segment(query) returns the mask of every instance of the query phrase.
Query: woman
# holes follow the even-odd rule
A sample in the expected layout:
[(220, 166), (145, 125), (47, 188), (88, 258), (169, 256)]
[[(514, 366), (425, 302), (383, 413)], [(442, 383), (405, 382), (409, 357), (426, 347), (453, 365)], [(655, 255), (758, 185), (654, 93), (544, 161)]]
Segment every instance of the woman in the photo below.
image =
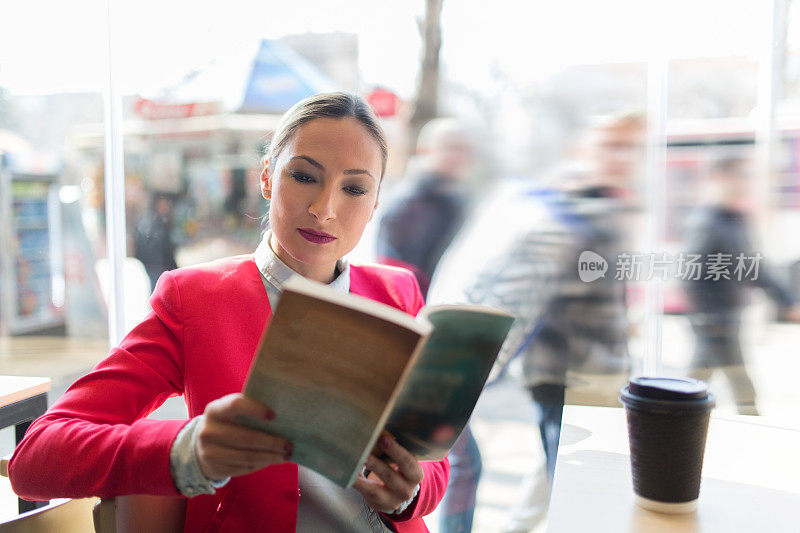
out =
[[(186, 495), (185, 531), (389, 531), (427, 531), (421, 517), (433, 511), (445, 491), (449, 467), (446, 461), (420, 463), (393, 440), (380, 441), (389, 462), (370, 456), (365, 466), (373, 473), (357, 480), (351, 490), (340, 489), (314, 473), (291, 463), (291, 442), (231, 423), (238, 415), (281, 417), (266, 407), (244, 397), (241, 392), (260, 335), (280, 294), (281, 284), (292, 272), (393, 306), (414, 315), (424, 303), (411, 273), (386, 267), (349, 265), (341, 258), (354, 248), (376, 207), (387, 155), (386, 142), (371, 110), (362, 99), (341, 92), (306, 98), (285, 114), (270, 144), (261, 177), (261, 192), (270, 202), (268, 231), (255, 253), (168, 272), (161, 277), (151, 299), (152, 312), (91, 373), (77, 381), (54, 406), (31, 426), (8, 467), (15, 493), (33, 499), (134, 494)], [(169, 396), (184, 395), (191, 421), (143, 419)]]

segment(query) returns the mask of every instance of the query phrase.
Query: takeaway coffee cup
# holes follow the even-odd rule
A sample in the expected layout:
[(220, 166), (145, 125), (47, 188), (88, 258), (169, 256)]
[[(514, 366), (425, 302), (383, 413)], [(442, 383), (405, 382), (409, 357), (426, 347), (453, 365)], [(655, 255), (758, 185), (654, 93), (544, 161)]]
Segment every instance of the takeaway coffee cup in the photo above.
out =
[(691, 512), (696, 509), (699, 493), (702, 467), (710, 412), (715, 404), (715, 398), (708, 390), (707, 383), (698, 380), (685, 378), (647, 377), (632, 377), (627, 385), (621, 389), (620, 400), (625, 408), (628, 428), (633, 486), (637, 504), (645, 509), (672, 514)]

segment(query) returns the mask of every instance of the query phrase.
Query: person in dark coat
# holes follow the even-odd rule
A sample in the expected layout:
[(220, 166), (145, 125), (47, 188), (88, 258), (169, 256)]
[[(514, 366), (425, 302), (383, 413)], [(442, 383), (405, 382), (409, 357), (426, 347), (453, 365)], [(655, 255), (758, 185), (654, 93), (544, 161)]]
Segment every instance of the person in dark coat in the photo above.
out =
[(135, 250), (134, 254), (144, 265), (153, 289), (159, 277), (163, 272), (177, 268), (175, 256), (176, 247), (172, 234), (172, 212), (173, 204), (169, 195), (161, 193), (154, 193), (151, 206), (145, 215), (136, 222), (133, 233)]
[(467, 201), (464, 183), (473, 165), (475, 148), (470, 132), (455, 119), (434, 119), (421, 130), (416, 153), (421, 162), (420, 168), (405, 179), (401, 189), (387, 207), (381, 219), (378, 233), (377, 254), (380, 262), (410, 268), (416, 275), (424, 295), (427, 293), (433, 273), (441, 257), (462, 225)]
[[(710, 190), (709, 204), (699, 208), (690, 218), (687, 228), (686, 248), (689, 254), (700, 257), (702, 266), (697, 275), (686, 281), (685, 287), (690, 309), (689, 318), (695, 337), (695, 347), (690, 366), (692, 376), (708, 382), (717, 369), (724, 374), (730, 384), (739, 414), (757, 415), (756, 392), (746, 369), (739, 337), (743, 311), (747, 305), (749, 288), (761, 287), (778, 306), (780, 315), (787, 320), (797, 322), (800, 318), (794, 295), (774, 276), (755, 248), (747, 215), (747, 204), (751, 197), (748, 187), (750, 182), (745, 159), (725, 156), (712, 163), (709, 180)], [(717, 258), (717, 267), (711, 264)]]

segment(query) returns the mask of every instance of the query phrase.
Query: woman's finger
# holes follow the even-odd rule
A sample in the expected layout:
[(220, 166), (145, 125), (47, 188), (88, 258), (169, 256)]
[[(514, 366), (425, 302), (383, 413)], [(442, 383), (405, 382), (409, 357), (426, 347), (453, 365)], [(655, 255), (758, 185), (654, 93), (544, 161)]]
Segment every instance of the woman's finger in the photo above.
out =
[(235, 418), (239, 416), (247, 416), (268, 421), (275, 419), (275, 413), (268, 407), (239, 393), (233, 393), (211, 402), (206, 406), (205, 413), (208, 417), (222, 422), (233, 423)]
[(423, 478), (424, 472), (421, 466), (414, 456), (397, 442), (394, 438), (384, 435), (379, 440), (379, 445), (389, 458), (389, 461), (397, 465), (399, 473), (415, 487)]
[(268, 452), (282, 455), (291, 453), (293, 449), (292, 444), (284, 438), (274, 436), (252, 428), (231, 424), (215, 422), (207, 419), (206, 423), (201, 429), (197, 437), (205, 443), (221, 445), (235, 449)]
[(366, 467), (371, 470), (394, 496), (393, 501), (395, 509), (401, 503), (413, 497), (416, 486), (416, 482), (412, 483), (390, 465), (376, 457), (371, 455), (367, 458)]
[(389, 513), (395, 510), (403, 501), (398, 499), (386, 487), (380, 480), (369, 480), (360, 475), (352, 485), (362, 496), (366, 504), (371, 508), (380, 512)]
[(201, 471), (210, 479), (223, 479), (229, 476), (247, 474), (269, 465), (288, 461), (293, 451), (292, 444), (282, 438), (270, 435), (252, 428), (239, 425), (234, 422), (239, 417), (249, 417), (264, 420), (274, 419), (275, 415), (271, 409), (239, 393), (233, 393), (213, 401), (207, 405), (198, 425), (195, 443), (195, 451)]
[(224, 446), (214, 445), (208, 445), (198, 452), (198, 460), (206, 464), (216, 475), (208, 476), (212, 479), (222, 479), (226, 477), (247, 474), (271, 465), (287, 462), (289, 458), (285, 455), (255, 451), (236, 450)]
[(384, 461), (373, 455), (368, 456), (366, 466), (377, 479), (368, 479), (360, 476), (353, 485), (362, 495), (367, 505), (381, 512), (392, 512), (414, 496), (417, 486), (423, 478), (423, 471), (416, 458), (393, 439), (388, 437), (382, 437), (379, 441), (379, 445), (388, 458)]

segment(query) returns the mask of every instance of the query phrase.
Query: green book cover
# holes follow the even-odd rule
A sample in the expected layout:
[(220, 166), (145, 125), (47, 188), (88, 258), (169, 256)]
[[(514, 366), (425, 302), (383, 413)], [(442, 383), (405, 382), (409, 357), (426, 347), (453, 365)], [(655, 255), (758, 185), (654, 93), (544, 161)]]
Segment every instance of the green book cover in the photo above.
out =
[(489, 308), (466, 306), (436, 306), (424, 310), (423, 315), (433, 325), (433, 332), (424, 345), (395, 405), (389, 417), (386, 428), (403, 446), (423, 460), (440, 460), (446, 455), (467, 423), (513, 321), (512, 317), (504, 312)]

